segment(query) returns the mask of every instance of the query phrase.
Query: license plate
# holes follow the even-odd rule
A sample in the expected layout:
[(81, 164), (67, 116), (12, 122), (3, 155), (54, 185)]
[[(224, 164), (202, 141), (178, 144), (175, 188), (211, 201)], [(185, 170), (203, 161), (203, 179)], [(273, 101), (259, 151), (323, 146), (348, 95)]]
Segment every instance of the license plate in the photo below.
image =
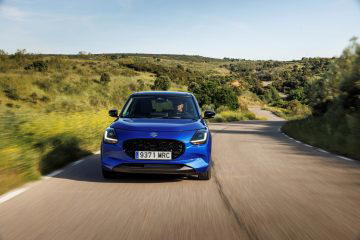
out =
[(172, 154), (171, 152), (161, 151), (135, 151), (135, 159), (142, 160), (171, 160), (172, 158)]

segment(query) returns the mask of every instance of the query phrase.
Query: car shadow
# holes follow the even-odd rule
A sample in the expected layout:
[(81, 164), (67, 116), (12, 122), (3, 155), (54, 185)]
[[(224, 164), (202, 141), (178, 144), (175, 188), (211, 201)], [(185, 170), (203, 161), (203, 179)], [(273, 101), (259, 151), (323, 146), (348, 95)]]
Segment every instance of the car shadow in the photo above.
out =
[(59, 178), (72, 180), (79, 181), (91, 182), (112, 183), (153, 183), (174, 182), (178, 182), (184, 180), (194, 180), (196, 177), (187, 177), (179, 175), (152, 174), (118, 174), (115, 178), (107, 179), (103, 178), (101, 171), (100, 156), (99, 154), (94, 154), (83, 159), (83, 161), (78, 164), (74, 165), (70, 165), (65, 168), (62, 172), (53, 178)]

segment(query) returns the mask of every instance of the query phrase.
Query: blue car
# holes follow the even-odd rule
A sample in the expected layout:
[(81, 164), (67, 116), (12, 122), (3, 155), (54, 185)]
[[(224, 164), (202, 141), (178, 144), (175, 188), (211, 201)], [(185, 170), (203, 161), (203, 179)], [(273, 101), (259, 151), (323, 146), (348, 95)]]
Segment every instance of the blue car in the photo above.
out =
[(119, 115), (118, 110), (109, 110), (109, 116), (117, 118), (105, 131), (101, 148), (101, 159), (102, 171), (104, 178), (110, 178), (122, 173), (142, 173), (165, 174), (196, 175), (200, 180), (209, 180), (211, 177), (211, 145), (212, 141), (210, 131), (205, 120), (214, 117), (215, 113), (211, 111), (205, 111), (203, 118), (198, 103), (194, 95), (190, 93), (180, 92), (156, 91), (142, 92), (132, 94), (127, 101)]

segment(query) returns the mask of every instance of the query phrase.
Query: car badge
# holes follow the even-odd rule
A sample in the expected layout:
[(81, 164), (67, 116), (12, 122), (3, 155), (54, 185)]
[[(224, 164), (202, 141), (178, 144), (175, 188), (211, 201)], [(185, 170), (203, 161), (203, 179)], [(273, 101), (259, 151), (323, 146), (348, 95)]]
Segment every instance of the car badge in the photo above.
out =
[(155, 132), (151, 132), (150, 135), (150, 136), (155, 137), (159, 136), (157, 135), (159, 134)]

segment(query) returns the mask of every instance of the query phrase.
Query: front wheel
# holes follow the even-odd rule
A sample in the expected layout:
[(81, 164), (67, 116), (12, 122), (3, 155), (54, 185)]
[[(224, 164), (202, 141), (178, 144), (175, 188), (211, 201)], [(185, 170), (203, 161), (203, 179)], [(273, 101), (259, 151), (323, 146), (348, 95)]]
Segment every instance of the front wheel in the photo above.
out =
[(198, 179), (201, 180), (210, 180), (211, 178), (211, 167), (210, 165), (206, 172), (202, 173), (199, 173), (198, 175)]

